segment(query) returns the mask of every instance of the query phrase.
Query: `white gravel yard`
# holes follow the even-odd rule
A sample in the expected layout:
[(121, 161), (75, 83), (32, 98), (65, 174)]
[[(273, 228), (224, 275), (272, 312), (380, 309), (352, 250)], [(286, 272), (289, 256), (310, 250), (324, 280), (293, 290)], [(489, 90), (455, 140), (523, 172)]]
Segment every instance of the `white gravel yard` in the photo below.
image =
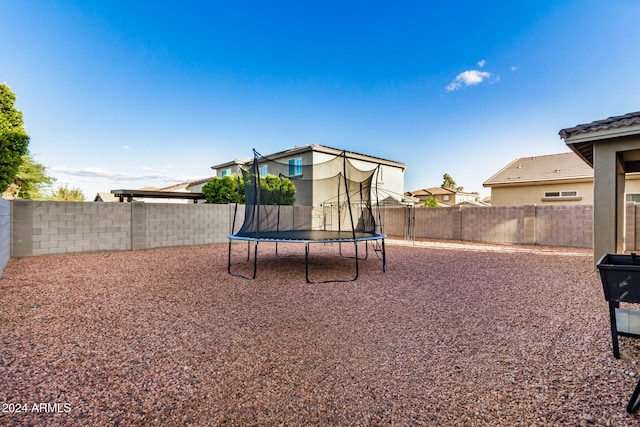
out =
[[(388, 241), (386, 274), (372, 250), (360, 266), (360, 278), (355, 282), (308, 285), (304, 280), (303, 245), (281, 247), (277, 258), (271, 245), (261, 244), (257, 278), (253, 282), (227, 275), (227, 245), (15, 259), (9, 262), (0, 283), (0, 425), (36, 426), (155, 425), (393, 425), (397, 426), (640, 425), (640, 416), (625, 413), (627, 401), (638, 379), (640, 340), (620, 339), (622, 360), (612, 358), (607, 304), (589, 250), (431, 242), (407, 246)], [(311, 271), (316, 279), (336, 277), (351, 269), (353, 260), (337, 257), (337, 246), (311, 245)], [(234, 261), (243, 259), (246, 245), (234, 246)]]

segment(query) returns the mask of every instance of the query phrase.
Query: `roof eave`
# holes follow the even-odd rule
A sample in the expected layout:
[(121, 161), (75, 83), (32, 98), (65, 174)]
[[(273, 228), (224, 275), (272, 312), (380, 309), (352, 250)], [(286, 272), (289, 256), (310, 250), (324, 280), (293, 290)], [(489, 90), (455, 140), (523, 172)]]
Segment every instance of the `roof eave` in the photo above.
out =
[(562, 130), (560, 134), (565, 141), (567, 145), (586, 142), (593, 142), (599, 140), (609, 139), (640, 134), (640, 123), (627, 126), (596, 130), (576, 133), (577, 134), (573, 134), (568, 130)]
[(483, 183), (483, 187), (495, 187), (518, 186), (525, 186), (557, 184), (563, 184), (569, 182), (574, 183), (589, 182), (593, 182), (593, 176), (585, 176), (581, 177), (560, 178), (546, 179), (548, 180), (540, 179), (533, 180), (527, 181), (507, 181), (491, 182), (487, 181)]
[(569, 148), (573, 151), (584, 161), (593, 168), (593, 144), (597, 141), (607, 140), (636, 135), (640, 134), (640, 123), (632, 123), (632, 124), (617, 126), (610, 125), (609, 127), (589, 130), (584, 127), (588, 125), (582, 125), (572, 128), (562, 129), (559, 133), (560, 137), (564, 139)]

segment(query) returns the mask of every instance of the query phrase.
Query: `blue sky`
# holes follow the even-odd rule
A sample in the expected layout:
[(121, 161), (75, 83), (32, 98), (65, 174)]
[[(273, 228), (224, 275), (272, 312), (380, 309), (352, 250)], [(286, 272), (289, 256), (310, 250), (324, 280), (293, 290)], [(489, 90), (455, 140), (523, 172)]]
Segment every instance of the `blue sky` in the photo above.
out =
[(0, 61), (0, 82), (6, 82), (18, 96), (16, 107), (23, 112), (32, 154), (62, 184), (80, 188), (92, 199), (96, 192), (120, 188), (160, 187), (212, 175), (211, 165), (251, 154), (252, 147), (265, 154), (314, 143), (378, 156), (407, 164), (405, 191), (441, 185), (444, 172), (467, 190), (489, 195), (482, 183), (516, 158), (569, 151), (557, 133), (562, 128), (640, 110), (640, 2), (635, 0), (512, 1), (329, 1), (317, 2), (283, 1), (98, 1), (0, 0), (0, 39), (4, 41)]

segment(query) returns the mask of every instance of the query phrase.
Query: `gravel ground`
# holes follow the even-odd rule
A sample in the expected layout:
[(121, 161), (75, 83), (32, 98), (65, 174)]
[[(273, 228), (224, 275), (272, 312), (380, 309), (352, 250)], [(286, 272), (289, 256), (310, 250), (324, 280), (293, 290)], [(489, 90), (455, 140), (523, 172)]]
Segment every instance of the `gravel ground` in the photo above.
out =
[[(257, 279), (249, 281), (227, 275), (227, 245), (30, 258), (10, 261), (0, 282), (0, 425), (426, 425), (503, 426), (522, 425), (640, 425), (640, 416), (626, 414), (625, 407), (638, 378), (639, 340), (621, 339), (622, 360), (612, 358), (607, 305), (588, 250), (426, 242), (413, 247), (387, 242), (388, 270), (384, 273), (374, 251), (362, 264), (357, 282), (308, 285), (304, 279), (303, 245), (280, 245), (278, 258), (269, 244), (261, 244)], [(314, 280), (345, 276), (354, 260), (336, 256), (337, 246), (311, 245), (311, 271)], [(243, 260), (245, 245), (234, 246), (234, 261)]]

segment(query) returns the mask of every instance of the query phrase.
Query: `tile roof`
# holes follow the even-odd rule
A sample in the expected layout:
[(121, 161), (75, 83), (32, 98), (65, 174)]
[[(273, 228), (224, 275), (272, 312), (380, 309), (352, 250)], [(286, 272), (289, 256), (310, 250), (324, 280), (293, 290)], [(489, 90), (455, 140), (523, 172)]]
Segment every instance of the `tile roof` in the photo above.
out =
[(457, 193), (453, 190), (441, 187), (431, 187), (433, 188), (420, 189), (418, 190), (405, 192), (405, 195), (417, 197), (424, 196), (430, 196), (440, 194), (455, 194)]
[(491, 177), (483, 183), (483, 187), (488, 187), (507, 184), (572, 179), (592, 179), (593, 175), (593, 169), (584, 162), (573, 152), (566, 153), (529, 157), (516, 159)]
[(606, 119), (595, 121), (585, 124), (581, 124), (574, 127), (560, 130), (559, 134), (564, 140), (578, 134), (587, 133), (600, 130), (606, 130), (638, 124), (640, 124), (640, 112), (634, 112), (623, 115), (610, 117)]
[[(617, 116), (613, 116), (603, 120), (594, 121), (590, 123), (578, 125), (571, 128), (566, 128), (559, 131), (560, 137), (564, 139), (567, 145), (591, 167), (593, 164), (593, 146), (595, 141), (615, 137), (634, 135), (638, 135), (638, 127), (640, 127), (640, 112), (635, 112)], [(594, 133), (593, 136), (588, 134)]]

